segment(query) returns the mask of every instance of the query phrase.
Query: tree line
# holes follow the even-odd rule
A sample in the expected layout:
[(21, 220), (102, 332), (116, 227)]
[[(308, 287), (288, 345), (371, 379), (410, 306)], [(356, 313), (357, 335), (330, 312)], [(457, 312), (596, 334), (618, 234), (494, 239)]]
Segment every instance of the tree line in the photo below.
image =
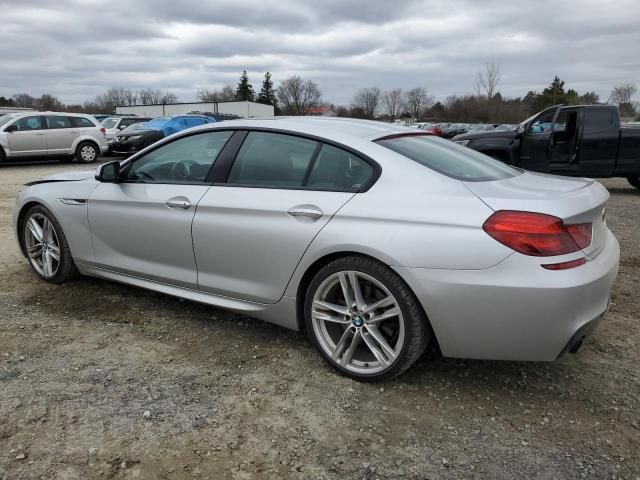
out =
[[(256, 93), (245, 69), (235, 86), (227, 85), (220, 88), (200, 88), (195, 94), (201, 102), (253, 101), (274, 106), (276, 114), (293, 115), (303, 115), (316, 106), (334, 111), (337, 116), (393, 121), (403, 119), (415, 121), (505, 123), (515, 123), (549, 106), (559, 104), (573, 105), (580, 104), (591, 104), (600, 102), (599, 95), (591, 91), (580, 93), (572, 88), (566, 88), (566, 83), (557, 76), (540, 92), (531, 90), (521, 97), (507, 98), (500, 94), (501, 68), (497, 63), (486, 63), (484, 70), (476, 74), (474, 81), (474, 92), (466, 95), (452, 95), (441, 101), (436, 101), (426, 88), (418, 86), (405, 91), (399, 88), (383, 90), (376, 86), (358, 88), (349, 105), (336, 105), (323, 101), (322, 92), (316, 82), (295, 75), (280, 81), (276, 87), (270, 72), (265, 72), (260, 90)], [(167, 104), (178, 102), (178, 97), (174, 93), (150, 88), (135, 90), (123, 87), (113, 87), (82, 105), (65, 105), (55, 96), (47, 94), (37, 98), (24, 93), (14, 95), (10, 98), (0, 97), (0, 106), (28, 107), (43, 110), (73, 111), (92, 113), (114, 113), (116, 105)], [(640, 104), (633, 99), (638, 90), (634, 84), (629, 83), (613, 87), (607, 102), (619, 105), (622, 117), (632, 117), (640, 113)]]

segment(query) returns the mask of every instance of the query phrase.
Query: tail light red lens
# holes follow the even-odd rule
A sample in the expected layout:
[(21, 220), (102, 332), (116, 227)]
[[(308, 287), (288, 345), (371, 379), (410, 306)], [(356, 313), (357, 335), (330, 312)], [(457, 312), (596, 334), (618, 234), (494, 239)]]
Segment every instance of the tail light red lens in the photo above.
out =
[(106, 134), (106, 130), (103, 126), (101, 129), (100, 127), (100, 131), (104, 134)]
[(532, 256), (554, 256), (572, 253), (588, 246), (591, 242), (591, 224), (580, 224), (566, 226), (561, 219), (551, 215), (529, 212), (503, 210), (496, 212), (487, 219), (483, 225), (484, 231), (497, 241), (518, 252)]

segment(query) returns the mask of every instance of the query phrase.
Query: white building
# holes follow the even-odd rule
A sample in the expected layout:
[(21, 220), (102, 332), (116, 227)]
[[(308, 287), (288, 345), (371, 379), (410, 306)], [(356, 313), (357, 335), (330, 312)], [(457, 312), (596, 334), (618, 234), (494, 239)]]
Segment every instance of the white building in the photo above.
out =
[(186, 114), (193, 111), (236, 115), (243, 118), (256, 117), (270, 117), (274, 116), (274, 106), (247, 101), (232, 101), (230, 102), (201, 102), (152, 105), (116, 106), (116, 114), (130, 114), (147, 117), (169, 116)]

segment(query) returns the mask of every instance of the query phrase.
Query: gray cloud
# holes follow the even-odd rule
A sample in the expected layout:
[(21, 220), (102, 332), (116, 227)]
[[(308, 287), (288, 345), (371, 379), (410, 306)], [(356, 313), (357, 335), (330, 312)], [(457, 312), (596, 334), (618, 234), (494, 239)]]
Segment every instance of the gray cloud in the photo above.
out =
[(98, 0), (88, 0), (0, 2), (0, 95), (53, 93), (68, 103), (83, 102), (114, 85), (171, 89), (184, 101), (194, 100), (197, 88), (235, 84), (240, 72), (245, 68), (257, 90), (265, 71), (270, 71), (276, 81), (295, 73), (318, 82), (327, 101), (347, 104), (356, 88), (375, 85), (383, 88), (423, 86), (438, 98), (472, 91), (474, 74), (489, 60), (502, 65), (501, 93), (519, 97), (531, 89), (541, 90), (556, 74), (577, 90), (594, 90), (606, 98), (611, 87), (622, 82), (640, 83), (639, 29), (640, 5), (636, 0), (596, 1), (592, 0), (519, 2), (506, 0), (470, 1), (440, 1), (398, 0), (387, 2), (372, 0), (241, 0), (183, 0), (179, 1), (139, 0), (122, 4)]

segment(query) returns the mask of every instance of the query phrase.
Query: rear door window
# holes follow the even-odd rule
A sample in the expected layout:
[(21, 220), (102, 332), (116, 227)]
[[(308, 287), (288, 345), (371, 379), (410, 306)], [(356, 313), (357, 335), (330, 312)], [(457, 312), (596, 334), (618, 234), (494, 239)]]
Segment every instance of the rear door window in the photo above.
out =
[(235, 159), (227, 180), (228, 184), (251, 186), (278, 187), (301, 187), (317, 146), (317, 142), (312, 140), (285, 134), (262, 132), (250, 132), (247, 136)]
[(429, 135), (409, 135), (377, 140), (377, 143), (424, 166), (447, 176), (464, 181), (486, 181), (503, 179), (513, 177), (520, 174), (521, 172), (499, 161), (466, 147), (458, 145), (451, 141)]
[(586, 132), (589, 132), (607, 129), (613, 124), (613, 110), (608, 108), (604, 109), (584, 109), (584, 128)]
[(69, 117), (63, 116), (58, 116), (46, 115), (47, 128), (52, 129), (62, 129), (71, 128), (71, 123)]

